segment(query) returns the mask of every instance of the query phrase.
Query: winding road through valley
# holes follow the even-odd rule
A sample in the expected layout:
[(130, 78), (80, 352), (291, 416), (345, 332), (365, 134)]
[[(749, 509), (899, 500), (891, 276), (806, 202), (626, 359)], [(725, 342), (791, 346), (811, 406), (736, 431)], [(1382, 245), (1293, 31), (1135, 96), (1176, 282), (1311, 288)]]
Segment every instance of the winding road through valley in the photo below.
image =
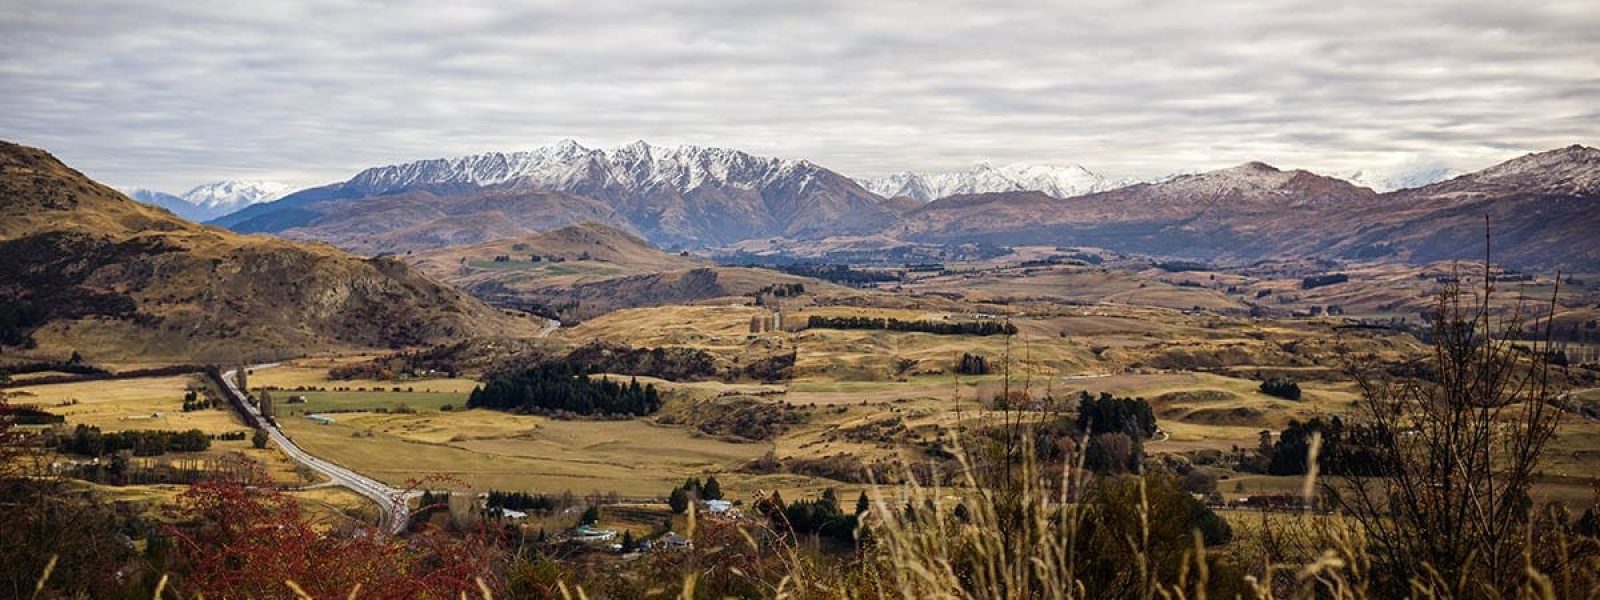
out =
[[(409, 516), (409, 508), (405, 490), (398, 489), (344, 467), (309, 454), (286, 436), (274, 421), (264, 418), (256, 404), (247, 400), (242, 390), (237, 389), (235, 369), (222, 373), (221, 379), (228, 392), (240, 399), (239, 403), (262, 428), (266, 430), (272, 443), (276, 445), (290, 458), (327, 477), (334, 483), (345, 487), (367, 498), (379, 507), (382, 516), (380, 524), (383, 529), (391, 534), (397, 534), (404, 529)], [(251, 369), (269, 368), (276, 365), (257, 365)]]
[[(244, 391), (237, 388), (236, 369), (223, 372), (220, 378), (223, 386), (249, 414), (249, 420), (258, 423), (267, 431), (270, 441), (281, 449), (290, 458), (329, 478), (332, 483), (345, 487), (367, 498), (377, 505), (381, 513), (380, 526), (389, 534), (397, 534), (405, 530), (410, 514), (408, 499), (415, 492), (397, 488), (306, 452), (281, 430), (274, 420), (264, 418), (256, 404), (248, 400)], [(536, 337), (547, 337), (561, 325), (559, 321), (548, 319)], [(274, 367), (276, 363), (253, 366), (252, 370)]]

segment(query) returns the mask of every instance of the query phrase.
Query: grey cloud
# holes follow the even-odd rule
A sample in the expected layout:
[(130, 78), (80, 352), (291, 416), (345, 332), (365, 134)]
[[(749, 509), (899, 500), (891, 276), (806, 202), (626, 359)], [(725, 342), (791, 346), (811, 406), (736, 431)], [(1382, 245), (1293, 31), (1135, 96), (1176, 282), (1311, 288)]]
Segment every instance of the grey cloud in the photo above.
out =
[(568, 137), (599, 147), (635, 140), (729, 146), (770, 155), (807, 158), (853, 176), (959, 168), (976, 161), (1080, 163), (1114, 177), (1211, 168), (1255, 160), (1331, 173), (1420, 161), (1473, 169), (1525, 152), (1575, 143), (1600, 144), (1593, 107), (1600, 96), (1600, 7), (1590, 2), (1356, 2), (1290, 1), (876, 2), (838, 0), (697, 2), (279, 2), (245, 5), (137, 0), (18, 5), (0, 13), (0, 137), (48, 148), (97, 178), (116, 184), (175, 189), (222, 177), (276, 178), (306, 185), (341, 179), (364, 166), (490, 150), (528, 148)]

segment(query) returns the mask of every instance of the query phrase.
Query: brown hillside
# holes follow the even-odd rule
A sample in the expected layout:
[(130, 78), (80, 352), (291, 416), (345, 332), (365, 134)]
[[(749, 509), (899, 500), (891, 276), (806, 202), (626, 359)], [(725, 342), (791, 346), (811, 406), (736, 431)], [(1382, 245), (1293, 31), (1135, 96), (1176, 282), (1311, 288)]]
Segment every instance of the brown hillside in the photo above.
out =
[(822, 281), (788, 275), (772, 270), (709, 266), (700, 259), (663, 252), (638, 236), (598, 223), (588, 222), (526, 236), (417, 253), (409, 257), (413, 265), (429, 274), (497, 304), (545, 306), (565, 320), (582, 320), (623, 308), (682, 303), (687, 304), (717, 298), (748, 295), (777, 283), (801, 283), (809, 290), (834, 290), (838, 287)]
[(37, 347), (34, 353), (63, 355), (76, 349), (93, 361), (126, 358), (219, 361), (302, 354), (336, 348), (382, 348), (435, 343), (468, 336), (533, 332), (538, 324), (503, 314), (392, 259), (363, 260), (327, 246), (241, 235), (188, 222), (162, 210), (142, 205), (64, 165), (43, 150), (0, 142), (0, 257), (0, 343), (10, 346)]

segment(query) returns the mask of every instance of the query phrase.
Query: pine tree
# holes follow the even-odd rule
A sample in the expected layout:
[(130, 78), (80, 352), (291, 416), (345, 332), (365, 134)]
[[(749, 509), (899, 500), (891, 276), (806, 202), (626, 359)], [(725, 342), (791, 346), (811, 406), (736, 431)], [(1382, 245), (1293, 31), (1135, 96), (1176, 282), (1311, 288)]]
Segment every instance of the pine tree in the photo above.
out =
[(668, 503), (673, 513), (678, 514), (682, 514), (687, 510), (689, 503), (688, 493), (682, 487), (673, 489), (669, 496)]
[(597, 506), (589, 505), (580, 518), (580, 525), (592, 525), (598, 522), (600, 518), (600, 513)]
[(870, 510), (870, 502), (864, 490), (859, 494), (855, 509), (855, 515), (861, 515)]
[(697, 498), (701, 497), (702, 491), (702, 485), (698, 478), (690, 477), (685, 482), (682, 489)]
[(709, 476), (705, 482), (701, 491), (701, 497), (706, 500), (721, 500), (724, 496), (720, 488), (720, 484), (714, 476)]

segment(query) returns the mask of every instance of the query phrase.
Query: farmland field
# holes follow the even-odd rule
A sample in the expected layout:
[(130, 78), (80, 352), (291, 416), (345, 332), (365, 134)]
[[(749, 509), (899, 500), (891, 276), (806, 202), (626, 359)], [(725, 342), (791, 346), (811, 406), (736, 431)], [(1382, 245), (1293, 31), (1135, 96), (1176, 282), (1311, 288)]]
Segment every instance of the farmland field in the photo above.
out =
[[(454, 392), (410, 392), (374, 391), (320, 392), (279, 392), (274, 396), (278, 403), (277, 411), (280, 417), (335, 411), (343, 412), (381, 410), (390, 411), (403, 407), (416, 410), (438, 411), (445, 406), (456, 408), (463, 407), (467, 399), (467, 394)], [(305, 397), (306, 403), (290, 402), (290, 398)]]
[(222, 408), (183, 412), (182, 407), (186, 390), (193, 386), (201, 386), (201, 378), (198, 374), (167, 377), (95, 381), (19, 387), (9, 390), (14, 403), (35, 405), (49, 412), (64, 416), (69, 426), (83, 424), (98, 427), (104, 431), (118, 431), (134, 429), (200, 430), (210, 434), (226, 433), (245, 429), (244, 424), (229, 410)]
[(642, 421), (567, 421), (473, 410), (412, 415), (368, 414), (334, 415), (335, 423), (323, 426), (302, 418), (279, 419), (286, 432), (305, 450), (397, 486), (431, 475), (448, 475), (460, 481), (451, 487), (551, 491), (571, 490), (578, 493), (615, 491), (626, 496), (660, 496), (687, 477), (731, 469), (764, 453), (770, 445), (733, 443), (693, 435), (683, 428), (661, 427)]

